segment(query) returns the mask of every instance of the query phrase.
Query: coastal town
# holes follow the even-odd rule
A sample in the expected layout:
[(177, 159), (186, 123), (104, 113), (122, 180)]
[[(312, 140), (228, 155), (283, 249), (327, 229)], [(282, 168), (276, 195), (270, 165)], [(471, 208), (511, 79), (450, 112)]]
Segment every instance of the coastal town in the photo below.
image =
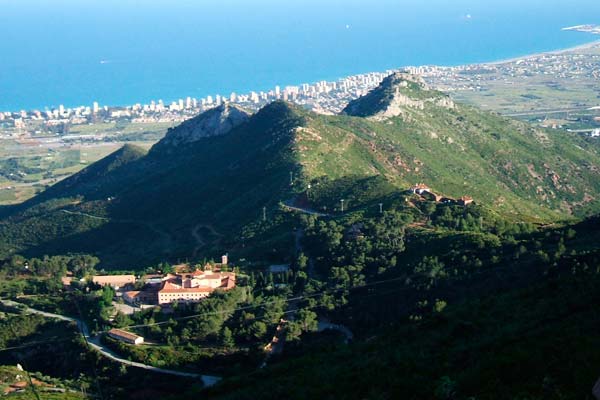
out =
[(114, 122), (122, 120), (135, 124), (164, 123), (178, 123), (227, 102), (236, 104), (254, 111), (275, 100), (285, 100), (304, 106), (318, 112), (332, 114), (340, 111), (348, 102), (365, 94), (376, 86), (393, 71), (384, 71), (351, 76), (332, 82), (322, 81), (311, 84), (306, 83), (296, 86), (277, 86), (268, 91), (253, 91), (247, 94), (209, 95), (203, 98), (187, 97), (168, 102), (161, 100), (152, 101), (147, 104), (137, 104), (120, 107), (101, 105), (97, 102), (87, 106), (49, 108), (44, 110), (23, 110), (16, 112), (0, 112), (0, 135), (18, 137), (40, 136), (51, 132), (61, 135), (67, 135), (71, 126)]
[[(133, 143), (148, 148), (162, 138), (168, 129), (176, 126), (182, 122), (226, 102), (236, 104), (252, 112), (275, 100), (286, 100), (323, 114), (339, 113), (348, 103), (376, 87), (392, 70), (350, 76), (339, 80), (274, 87), (270, 90), (239, 94), (235, 93), (211, 95), (200, 98), (190, 96), (171, 101), (154, 100), (149, 103), (115, 107), (94, 102), (88, 105), (76, 107), (59, 106), (40, 110), (0, 111), (0, 144), (5, 153), (0, 153), (0, 204), (13, 204), (27, 199), (40, 191), (116, 150), (125, 143)], [(456, 102), (475, 105), (480, 108), (523, 120), (539, 127), (569, 131), (594, 139), (600, 137), (600, 102), (597, 91), (597, 82), (600, 77), (600, 43), (593, 42), (576, 48), (533, 55), (498, 62), (447, 67), (441, 66), (411, 66), (400, 69), (421, 77), (432, 88), (448, 93)]]
[[(188, 96), (171, 101), (155, 100), (145, 104), (139, 103), (127, 106), (111, 106), (94, 103), (75, 107), (60, 106), (41, 110), (0, 111), (0, 138), (19, 138), (57, 136), (67, 140), (88, 139), (101, 140), (106, 137), (101, 135), (76, 137), (68, 133), (73, 126), (123, 122), (133, 124), (179, 123), (198, 114), (227, 102), (237, 104), (253, 112), (274, 100), (286, 100), (323, 114), (339, 113), (348, 102), (365, 94), (376, 86), (388, 75), (398, 70), (421, 76), (432, 87), (467, 101), (472, 101), (480, 96), (489, 96), (496, 85), (533, 86), (540, 84), (558, 90), (576, 79), (578, 83), (593, 82), (600, 77), (600, 44), (594, 43), (569, 50), (544, 53), (498, 62), (457, 66), (410, 66), (382, 72), (374, 72), (350, 76), (334, 81), (324, 81), (297, 85), (277, 86), (267, 91), (254, 91), (242, 94), (236, 93), (210, 95), (200, 98)], [(501, 104), (495, 106), (491, 100), (488, 105), (484, 101), (481, 106), (510, 114), (516, 110), (514, 103), (512, 108)], [(584, 97), (582, 101), (570, 102), (582, 109), (598, 106), (598, 101)], [(519, 95), (529, 102), (537, 100), (534, 93), (529, 96)], [(572, 93), (577, 101), (577, 93)], [(562, 108), (559, 102), (557, 109)]]
[(8, 0), (0, 4), (0, 30), (3, 41), (0, 68), (0, 395), (9, 400), (255, 400), (473, 399), (600, 400), (600, 314), (595, 306), (600, 300), (600, 44), (600, 1), (547, 2), (465, 1), (458, 2), (338, 1), (71, 1)]

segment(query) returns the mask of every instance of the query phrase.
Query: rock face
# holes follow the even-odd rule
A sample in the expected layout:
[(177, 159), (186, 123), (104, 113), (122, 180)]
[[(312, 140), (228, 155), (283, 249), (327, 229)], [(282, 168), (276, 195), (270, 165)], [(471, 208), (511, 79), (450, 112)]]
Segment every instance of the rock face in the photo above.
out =
[(250, 116), (248, 112), (238, 106), (230, 104), (223, 104), (215, 108), (207, 111), (201, 114), (196, 117), (186, 121), (174, 129), (170, 129), (165, 137), (159, 144), (161, 146), (179, 146), (197, 141), (203, 138), (222, 135), (226, 134), (236, 127), (248, 120)]
[(384, 120), (389, 118), (403, 115), (407, 108), (419, 110), (424, 110), (427, 105), (431, 104), (448, 109), (453, 109), (455, 106), (454, 102), (446, 95), (428, 88), (426, 84), (422, 78), (414, 75), (399, 72), (390, 75), (384, 79), (380, 85), (364, 96), (349, 103), (347, 107), (341, 113), (353, 116), (368, 117), (377, 120)]

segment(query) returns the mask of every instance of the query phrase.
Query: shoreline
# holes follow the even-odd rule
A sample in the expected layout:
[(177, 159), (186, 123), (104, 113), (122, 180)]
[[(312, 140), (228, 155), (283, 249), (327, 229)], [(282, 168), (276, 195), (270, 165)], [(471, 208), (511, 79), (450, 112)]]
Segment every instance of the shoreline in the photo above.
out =
[[(455, 65), (449, 65), (445, 66), (440, 64), (436, 64), (418, 65), (423, 66), (446, 68), (454, 68), (470, 66), (496, 66), (503, 65), (546, 55), (557, 55), (573, 53), (580, 51), (596, 48), (600, 48), (600, 39), (597, 39), (583, 44), (565, 48), (534, 53), (493, 61), (468, 63), (464, 63)], [(354, 76), (375, 73), (381, 73), (381, 71), (371, 71), (369, 72), (364, 72), (360, 74), (338, 77), (327, 82), (336, 82), (340, 80)], [(30, 112), (43, 110), (40, 108), (33, 108), (31, 109), (23, 109), (16, 111), (12, 111), (6, 110), (1, 112), (17, 113), (23, 111)], [(114, 105), (105, 105), (110, 108), (122, 108), (131, 107), (133, 104), (126, 104)], [(402, 70), (412, 66), (406, 65), (401, 67), (392, 68), (392, 70)], [(43, 109), (51, 109), (56, 108), (47, 106)], [(80, 105), (78, 106), (68, 107), (70, 108), (76, 108), (84, 106)]]
[(598, 47), (600, 47), (600, 39), (596, 39), (596, 40), (576, 46), (565, 48), (530, 54), (517, 57), (513, 57), (490, 62), (485, 62), (470, 64), (471, 65), (498, 65), (505, 64), (536, 57), (547, 55), (558, 55), (572, 53), (577, 51), (586, 50)]

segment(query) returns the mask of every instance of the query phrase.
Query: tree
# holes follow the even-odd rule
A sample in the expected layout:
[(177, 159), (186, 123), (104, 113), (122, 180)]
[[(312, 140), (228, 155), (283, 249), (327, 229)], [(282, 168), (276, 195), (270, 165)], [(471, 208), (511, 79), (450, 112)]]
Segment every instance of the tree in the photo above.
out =
[(102, 288), (101, 298), (101, 302), (103, 306), (108, 307), (112, 305), (112, 301), (115, 295), (115, 291), (114, 290), (111, 286), (107, 285)]
[(68, 263), (68, 267), (75, 276), (80, 278), (91, 274), (95, 273), (94, 267), (99, 264), (100, 260), (96, 257), (87, 254), (78, 255), (72, 256)]
[(422, 203), (421, 208), (424, 214), (428, 215), (428, 216), (432, 215), (435, 212), (436, 208), (436, 203), (427, 201), (427, 202)]
[(234, 347), (235, 345), (235, 341), (233, 337), (233, 335), (231, 331), (228, 327), (224, 327), (221, 332), (221, 345), (226, 348), (229, 349)]
[(434, 311), (438, 313), (440, 313), (446, 308), (447, 304), (444, 300), (439, 300), (438, 298), (435, 302), (434, 307)]
[(184, 327), (181, 332), (181, 339), (184, 341), (188, 341), (190, 340), (192, 335), (190, 329), (186, 327)]
[(308, 257), (302, 252), (298, 255), (297, 264), (299, 270), (305, 270), (308, 264)]
[(277, 323), (281, 317), (285, 310), (286, 302), (285, 298), (277, 297), (271, 297), (266, 301), (264, 302), (263, 309), (263, 319), (271, 323)]
[(175, 272), (173, 266), (166, 262), (165, 262), (158, 264), (158, 268), (162, 271), (163, 274), (167, 274)]
[(253, 337), (257, 339), (261, 339), (262, 338), (266, 335), (267, 331), (267, 326), (264, 322), (260, 321), (255, 321), (249, 326), (248, 330), (249, 334)]
[(297, 314), (296, 319), (301, 326), (304, 332), (312, 332), (318, 330), (318, 322), (316, 313), (307, 309), (301, 309)]
[(296, 293), (300, 293), (304, 291), (305, 288), (308, 281), (308, 276), (306, 272), (302, 271), (300, 271), (296, 276), (294, 284), (294, 290)]
[(123, 313), (119, 311), (116, 314), (113, 321), (118, 328), (121, 328), (132, 324), (131, 320), (128, 316)]
[(299, 339), (302, 333), (302, 329), (301, 324), (295, 321), (288, 321), (285, 326), (285, 340), (289, 342), (295, 341)]

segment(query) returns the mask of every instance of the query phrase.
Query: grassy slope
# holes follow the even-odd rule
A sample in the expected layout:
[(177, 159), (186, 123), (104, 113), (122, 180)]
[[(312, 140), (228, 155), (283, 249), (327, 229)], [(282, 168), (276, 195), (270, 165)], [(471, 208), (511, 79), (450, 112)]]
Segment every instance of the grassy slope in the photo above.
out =
[[(216, 226), (219, 233), (239, 233), (239, 227), (259, 217), (263, 206), (273, 209), (289, 188), (289, 172), (296, 168), (288, 148), (292, 139), (292, 127), (301, 123), (301, 118), (282, 102), (265, 109), (250, 122), (226, 136), (209, 138), (173, 151), (154, 151), (144, 158), (136, 149), (128, 148), (95, 164), (51, 189), (45, 194), (23, 205), (20, 210), (0, 223), (0, 234), (9, 239), (3, 253), (27, 247), (32, 253), (79, 251), (98, 252), (102, 258), (116, 262), (135, 261), (138, 265), (179, 255), (183, 258), (191, 256), (191, 249), (197, 245), (191, 232), (196, 225)], [(38, 227), (49, 234), (41, 236), (34, 228)], [(61, 233), (51, 227), (62, 226)]]
[(398, 188), (405, 189), (417, 182), (425, 182), (439, 193), (455, 197), (471, 195), (479, 202), (495, 207), (504, 214), (519, 214), (542, 220), (564, 217), (579, 207), (588, 205), (597, 194), (600, 187), (600, 177), (594, 167), (600, 160), (597, 150), (573, 134), (537, 131), (523, 124), (463, 106), (451, 111), (429, 104), (424, 111), (408, 109), (404, 117), (397, 117), (384, 122), (377, 122), (362, 118), (313, 116), (308, 127), (298, 133), (297, 146), (300, 160), (308, 177), (327, 176), (332, 180), (349, 176), (368, 176), (383, 175)]
[[(82, 251), (97, 253), (110, 264), (135, 261), (138, 265), (159, 260), (189, 257), (199, 244), (190, 232), (199, 225), (208, 226), (228, 238), (239, 235), (241, 228), (260, 219), (263, 206), (271, 213), (279, 202), (306, 191), (310, 182), (313, 188), (307, 194), (314, 207), (332, 209), (343, 195), (349, 207), (358, 207), (401, 191), (418, 182), (427, 182), (436, 192), (453, 197), (468, 195), (503, 214), (538, 221), (551, 221), (570, 217), (571, 213), (597, 212), (600, 178), (596, 167), (600, 162), (598, 151), (583, 140), (569, 134), (535, 130), (526, 125), (460, 105), (451, 110), (427, 101), (424, 110), (405, 107), (403, 115), (383, 121), (347, 116), (321, 116), (277, 101), (225, 136), (208, 138), (183, 147), (155, 150), (144, 156), (142, 151), (129, 146), (55, 186), (22, 206), (5, 210), (11, 217), (0, 220), (0, 236), (4, 238), (0, 253), (5, 255), (13, 251), (34, 254)], [(418, 100), (443, 98), (439, 92), (428, 92), (412, 82), (402, 93)], [(288, 187), (290, 171), (296, 178), (293, 188)], [(365, 98), (372, 109), (374, 94)], [(81, 214), (99, 216), (107, 220), (88, 218)], [(65, 209), (80, 214), (65, 214)]]

